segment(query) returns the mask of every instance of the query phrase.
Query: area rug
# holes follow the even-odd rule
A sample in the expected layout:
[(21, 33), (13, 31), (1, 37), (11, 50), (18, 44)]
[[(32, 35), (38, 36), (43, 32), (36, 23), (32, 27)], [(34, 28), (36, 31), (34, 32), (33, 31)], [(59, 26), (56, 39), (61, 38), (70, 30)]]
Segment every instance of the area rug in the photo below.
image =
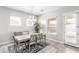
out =
[[(45, 47), (49, 45), (49, 43), (45, 43), (41, 44), (37, 44), (37, 46), (34, 45), (34, 44), (30, 46), (30, 51), (28, 50), (28, 46), (25, 48), (20, 49), (17, 53), (37, 53), (41, 50), (45, 48)], [(15, 48), (14, 50), (14, 45), (10, 45), (12, 46), (8, 46), (8, 49), (10, 53), (16, 53)]]

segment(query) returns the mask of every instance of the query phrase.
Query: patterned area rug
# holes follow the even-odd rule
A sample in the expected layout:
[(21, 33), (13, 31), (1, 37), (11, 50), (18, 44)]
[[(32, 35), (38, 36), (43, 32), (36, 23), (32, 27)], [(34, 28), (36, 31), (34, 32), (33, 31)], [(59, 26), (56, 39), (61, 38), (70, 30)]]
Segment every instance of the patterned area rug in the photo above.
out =
[[(36, 44), (31, 45), (30, 48), (30, 52), (28, 49), (28, 45), (26, 48), (22, 48), (22, 46), (18, 52), (19, 53), (36, 53), (43, 49), (44, 48), (49, 45), (48, 43), (44, 43), (42, 44), (37, 44), (37, 46), (34, 45)], [(8, 49), (10, 53), (16, 53), (14, 47), (14, 45), (10, 46), (9, 45)]]

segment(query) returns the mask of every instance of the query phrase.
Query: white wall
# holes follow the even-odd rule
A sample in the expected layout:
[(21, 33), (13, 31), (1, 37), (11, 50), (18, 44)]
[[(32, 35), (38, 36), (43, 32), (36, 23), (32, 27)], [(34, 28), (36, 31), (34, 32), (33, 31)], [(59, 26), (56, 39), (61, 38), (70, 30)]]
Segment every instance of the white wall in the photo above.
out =
[[(10, 9), (2, 7), (0, 7), (0, 43), (10, 41), (12, 41), (12, 33), (16, 31), (26, 31), (27, 30), (32, 31), (33, 28), (31, 27), (27, 27), (25, 24), (25, 17), (27, 17), (31, 14), (29, 14), (22, 12)], [(64, 40), (64, 21), (63, 17), (64, 19), (63, 14), (71, 11), (79, 10), (79, 7), (77, 6), (78, 7), (74, 6), (75, 7), (72, 6), (70, 7), (63, 7), (53, 12), (53, 11), (50, 12), (40, 16), (39, 17), (38, 19), (41, 20), (46, 20), (47, 22), (48, 19), (53, 17), (54, 16), (58, 17), (57, 18), (57, 35), (56, 36), (54, 35), (49, 35), (48, 33), (48, 37), (51, 39), (63, 42)], [(10, 26), (10, 16), (17, 16), (22, 18), (22, 26), (18, 27), (19, 26), (14, 27), (16, 26), (12, 27), (14, 26)], [(47, 31), (48, 30), (44, 31), (47, 32)], [(47, 29), (47, 28), (46, 27), (46, 29)]]
[[(58, 40), (56, 41), (64, 42), (64, 13), (67, 13), (72, 11), (79, 10), (79, 7), (77, 6), (73, 6), (67, 7), (69, 6), (64, 6), (66, 7), (63, 7), (59, 9), (55, 10), (57, 11), (52, 11), (47, 13), (40, 16), (39, 17), (39, 21), (42, 20), (46, 20), (47, 22), (48, 19), (53, 17), (54, 16), (58, 17), (57, 18), (57, 30), (56, 28), (57, 32), (57, 35), (50, 35), (48, 34), (47, 38), (48, 37), (53, 40)], [(46, 29), (47, 29), (47, 28), (46, 27)], [(52, 38), (50, 38), (50, 37), (51, 37)]]
[[(0, 7), (0, 43), (10, 41), (12, 41), (12, 36), (13, 32), (18, 31), (28, 31), (26, 30), (32, 31), (33, 28), (31, 27), (27, 27), (26, 24), (25, 20), (26, 22), (25, 17), (29, 17), (27, 16), (31, 15), (23, 12), (10, 9), (4, 7)], [(10, 26), (10, 16), (16, 16), (21, 17), (22, 25), (23, 26)]]

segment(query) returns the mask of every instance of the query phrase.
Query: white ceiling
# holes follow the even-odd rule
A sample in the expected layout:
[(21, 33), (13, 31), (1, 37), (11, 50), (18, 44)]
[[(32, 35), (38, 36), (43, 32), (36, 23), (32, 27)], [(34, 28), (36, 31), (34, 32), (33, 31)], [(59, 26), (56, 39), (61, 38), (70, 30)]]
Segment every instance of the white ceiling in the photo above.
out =
[(35, 15), (39, 15), (52, 11), (54, 11), (61, 7), (62, 6), (5, 6), (12, 9), (14, 9), (25, 12)]

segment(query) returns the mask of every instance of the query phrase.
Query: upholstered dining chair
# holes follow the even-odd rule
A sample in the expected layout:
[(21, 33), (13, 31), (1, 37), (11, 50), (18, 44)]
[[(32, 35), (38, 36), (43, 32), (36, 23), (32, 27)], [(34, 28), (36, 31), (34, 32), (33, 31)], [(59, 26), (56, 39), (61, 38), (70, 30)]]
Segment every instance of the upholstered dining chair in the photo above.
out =
[(37, 43), (41, 43), (42, 39), (42, 33), (38, 33), (37, 38)]
[(42, 42), (45, 43), (46, 43), (46, 35), (44, 33), (42, 36)]
[(39, 33), (37, 37), (37, 40), (39, 44), (44, 45), (46, 44), (46, 35), (42, 33)]
[(23, 34), (20, 32), (14, 32), (13, 38), (14, 40), (14, 49), (16, 53), (20, 52), (18, 51), (22, 49), (21, 48), (23, 49), (26, 48), (26, 42), (27, 44), (28, 45), (29, 45), (29, 41), (25, 41), (19, 42), (15, 39), (15, 36), (18, 36)]
[(14, 44), (14, 48), (15, 52), (18, 52), (17, 46), (18, 48), (18, 43), (14, 36), (13, 35)]
[(30, 38), (30, 42), (29, 49), (31, 45), (34, 44), (36, 48), (37, 44), (37, 35), (35, 34), (31, 34)]
[(19, 42), (18, 44), (18, 42), (14, 37), (13, 35), (14, 43), (14, 49), (17, 54), (21, 49), (22, 47), (22, 49), (25, 48), (25, 41), (23, 42)]

